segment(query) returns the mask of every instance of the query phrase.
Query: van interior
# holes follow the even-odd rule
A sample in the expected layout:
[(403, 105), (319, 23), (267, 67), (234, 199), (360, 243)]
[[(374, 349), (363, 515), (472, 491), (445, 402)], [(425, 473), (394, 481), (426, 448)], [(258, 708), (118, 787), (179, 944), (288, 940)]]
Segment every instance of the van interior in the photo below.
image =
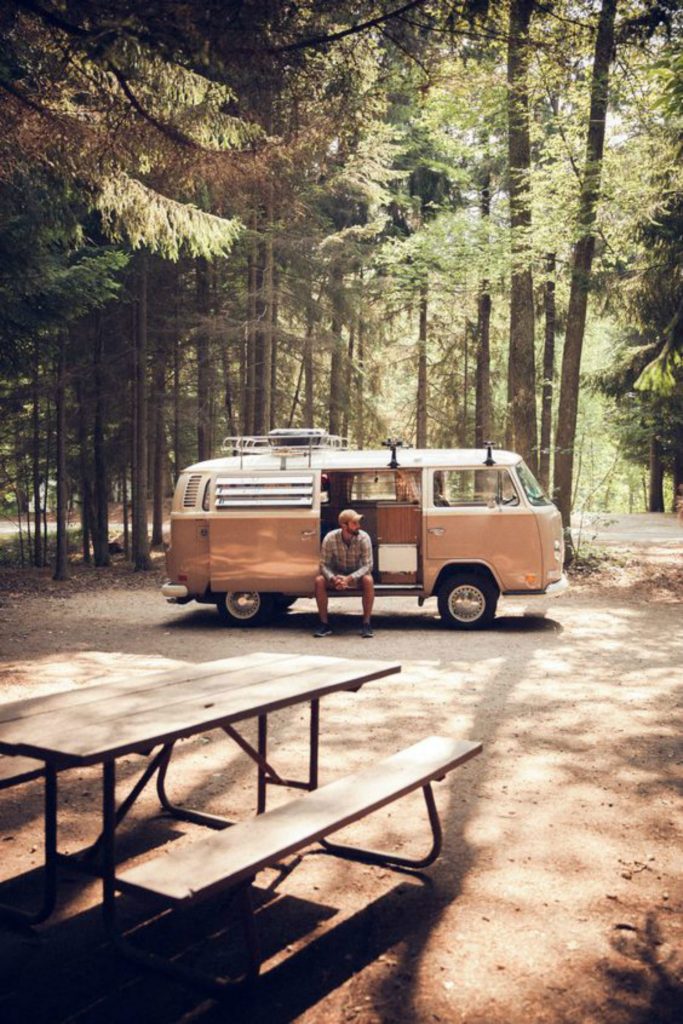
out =
[(338, 515), (344, 508), (353, 508), (363, 516), (362, 527), (371, 537), (373, 547), (374, 579), (381, 586), (417, 587), (421, 581), (419, 572), (420, 558), (422, 502), (421, 497), (422, 477), (421, 470), (397, 469), (334, 471), (323, 473), (321, 499), (321, 537), (338, 526)]

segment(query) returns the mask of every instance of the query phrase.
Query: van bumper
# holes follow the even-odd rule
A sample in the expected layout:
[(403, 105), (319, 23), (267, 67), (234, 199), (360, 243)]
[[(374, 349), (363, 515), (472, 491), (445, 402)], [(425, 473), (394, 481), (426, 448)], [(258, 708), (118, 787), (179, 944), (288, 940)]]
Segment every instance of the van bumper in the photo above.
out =
[(550, 584), (544, 590), (515, 590), (503, 591), (501, 596), (505, 598), (522, 598), (526, 600), (538, 599), (543, 600), (549, 598), (557, 597), (564, 593), (569, 588), (569, 581), (564, 573), (560, 579)]
[(564, 594), (569, 589), (569, 581), (564, 573), (560, 579), (548, 585), (545, 590), (504, 592), (501, 596), (505, 601), (521, 602), (523, 607), (523, 614), (534, 616), (542, 616), (546, 614), (551, 600)]
[(162, 595), (170, 601), (183, 601), (189, 599), (188, 588), (184, 585), (167, 582), (162, 585), (161, 590)]
[(551, 584), (546, 588), (544, 596), (548, 598), (558, 597), (567, 591), (569, 587), (569, 582), (567, 576), (563, 573), (560, 579)]

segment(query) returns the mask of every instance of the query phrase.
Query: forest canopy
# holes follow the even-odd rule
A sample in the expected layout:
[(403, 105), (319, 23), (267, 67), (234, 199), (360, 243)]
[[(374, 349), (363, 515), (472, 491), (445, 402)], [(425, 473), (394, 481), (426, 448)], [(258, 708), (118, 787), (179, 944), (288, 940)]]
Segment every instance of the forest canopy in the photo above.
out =
[[(153, 501), (151, 542), (160, 544), (163, 502), (182, 466), (221, 453), (225, 437), (291, 426), (321, 426), (361, 447), (375, 446), (390, 434), (418, 446), (471, 447), (488, 440), (520, 452), (569, 520), (570, 511), (664, 511), (683, 483), (682, 18), (675, 0), (506, 0), (347, 0), (210, 0), (203, 4), (116, 0), (7, 0), (0, 12), (3, 45), (0, 63), (0, 513), (28, 527), (26, 558), (41, 566), (48, 557), (47, 519), (73, 510), (79, 519), (83, 557), (107, 564), (110, 502), (130, 508), (132, 557), (138, 569), (149, 564), (147, 498)], [(58, 572), (65, 572), (67, 536), (58, 532)]]

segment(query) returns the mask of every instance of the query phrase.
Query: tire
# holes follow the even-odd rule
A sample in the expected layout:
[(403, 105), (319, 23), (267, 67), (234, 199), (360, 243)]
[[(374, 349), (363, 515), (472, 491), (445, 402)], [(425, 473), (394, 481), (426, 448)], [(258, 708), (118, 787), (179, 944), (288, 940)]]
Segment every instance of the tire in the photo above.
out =
[(498, 597), (498, 591), (495, 585), (485, 577), (470, 573), (450, 576), (441, 586), (438, 592), (438, 607), (443, 624), (451, 628), (470, 630), (488, 627), (494, 619)]
[(217, 603), (218, 612), (223, 622), (230, 625), (244, 627), (262, 625), (269, 621), (273, 613), (274, 604), (272, 595), (268, 593), (254, 592), (228, 592), (219, 596)]

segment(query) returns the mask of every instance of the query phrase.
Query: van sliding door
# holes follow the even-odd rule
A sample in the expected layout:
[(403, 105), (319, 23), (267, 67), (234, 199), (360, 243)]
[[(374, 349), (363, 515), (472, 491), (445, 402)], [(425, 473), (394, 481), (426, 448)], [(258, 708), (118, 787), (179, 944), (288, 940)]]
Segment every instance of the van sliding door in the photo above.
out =
[(273, 472), (256, 474), (242, 473), (219, 475), (216, 480), (212, 514), (209, 519), (211, 587), (214, 592), (240, 591), (283, 592), (312, 592), (319, 561), (320, 518), (319, 475), (312, 471)]

